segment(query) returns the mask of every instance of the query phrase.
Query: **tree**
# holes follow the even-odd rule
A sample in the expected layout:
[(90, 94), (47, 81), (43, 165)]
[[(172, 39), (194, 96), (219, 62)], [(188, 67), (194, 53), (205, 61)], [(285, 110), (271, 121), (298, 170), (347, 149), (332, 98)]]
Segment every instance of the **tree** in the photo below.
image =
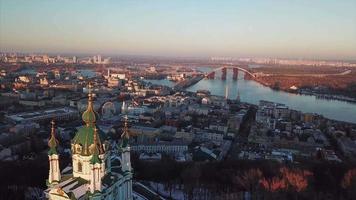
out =
[(201, 171), (198, 164), (194, 164), (193, 165), (189, 167), (182, 171), (181, 176), (184, 186), (184, 190), (189, 199), (192, 199), (193, 197), (194, 188), (198, 185), (201, 174)]
[(347, 192), (347, 196), (353, 198), (351, 197), (356, 197), (356, 168), (352, 169), (351, 169), (346, 172), (342, 180), (341, 185)]
[(263, 174), (262, 173), (259, 169), (252, 169), (245, 171), (235, 177), (234, 182), (245, 190), (250, 192), (251, 194), (252, 197), (254, 193), (257, 189), (259, 184), (260, 179), (261, 179)]

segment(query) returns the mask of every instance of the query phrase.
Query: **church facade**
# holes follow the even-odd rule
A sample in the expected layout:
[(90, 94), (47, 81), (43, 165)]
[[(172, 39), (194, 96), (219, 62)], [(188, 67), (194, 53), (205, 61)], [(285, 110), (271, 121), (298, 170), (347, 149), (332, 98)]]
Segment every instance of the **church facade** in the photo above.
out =
[(71, 142), (72, 162), (72, 166), (70, 170), (61, 173), (59, 167), (60, 157), (57, 152), (58, 142), (55, 136), (55, 124), (52, 120), (51, 136), (48, 142), (49, 149), (48, 153), (49, 161), (49, 176), (47, 182), (48, 188), (45, 192), (46, 198), (52, 200), (85, 199), (126, 200), (132, 200), (132, 171), (130, 159), (129, 132), (126, 117), (125, 120), (125, 125), (121, 136), (122, 140), (118, 147), (112, 147), (96, 127), (96, 120), (97, 116), (93, 107), (93, 97), (91, 91), (89, 91), (87, 108), (81, 117), (85, 124), (82, 128), (78, 130)]

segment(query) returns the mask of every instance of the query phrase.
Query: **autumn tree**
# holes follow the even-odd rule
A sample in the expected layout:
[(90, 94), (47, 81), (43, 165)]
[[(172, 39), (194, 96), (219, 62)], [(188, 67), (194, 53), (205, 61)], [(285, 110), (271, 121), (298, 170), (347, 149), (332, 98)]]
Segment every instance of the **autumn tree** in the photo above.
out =
[(356, 168), (354, 168), (349, 170), (348, 170), (345, 174), (342, 180), (341, 184), (342, 188), (346, 189), (347, 193), (347, 196), (353, 198), (351, 197), (356, 197)]
[(234, 179), (233, 182), (244, 189), (245, 191), (249, 191), (253, 196), (254, 192), (255, 191), (258, 189), (259, 182), (262, 176), (262, 172), (258, 169), (251, 169), (249, 170), (248, 170), (238, 174)]

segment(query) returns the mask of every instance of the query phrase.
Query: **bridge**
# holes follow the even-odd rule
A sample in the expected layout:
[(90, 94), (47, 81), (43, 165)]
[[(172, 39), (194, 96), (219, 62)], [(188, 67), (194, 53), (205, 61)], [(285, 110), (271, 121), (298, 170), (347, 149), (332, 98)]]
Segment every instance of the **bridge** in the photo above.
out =
[(221, 69), (222, 73), (222, 79), (226, 79), (227, 68), (228, 69), (233, 69), (233, 79), (237, 79), (238, 71), (242, 71), (246, 74), (252, 77), (252, 78), (256, 78), (256, 76), (252, 73), (246, 69), (242, 67), (238, 66), (228, 65), (220, 67), (214, 69), (213, 71), (206, 73), (205, 72), (205, 77), (212, 79), (215, 77), (215, 72), (220, 71)]

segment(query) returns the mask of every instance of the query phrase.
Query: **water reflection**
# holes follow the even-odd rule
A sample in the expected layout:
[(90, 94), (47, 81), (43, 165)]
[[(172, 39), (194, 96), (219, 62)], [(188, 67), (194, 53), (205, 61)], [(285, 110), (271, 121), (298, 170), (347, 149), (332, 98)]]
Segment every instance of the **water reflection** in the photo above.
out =
[[(235, 99), (239, 92), (241, 101), (256, 104), (261, 100), (271, 101), (285, 104), (291, 108), (297, 110), (304, 112), (321, 114), (328, 118), (343, 121), (356, 123), (356, 104), (342, 101), (334, 100), (319, 99), (314, 96), (301, 95), (288, 93), (281, 91), (275, 91), (252, 80), (243, 80), (244, 73), (239, 70), (239, 80), (232, 80), (232, 71), (228, 71), (227, 81), (219, 79), (221, 73), (216, 73), (216, 78), (212, 80), (208, 79), (204, 79), (187, 89), (188, 91), (207, 90), (211, 91), (212, 94), (224, 96), (226, 86), (228, 86), (229, 99)], [(167, 80), (156, 80), (154, 81), (149, 81), (157, 84), (161, 84), (171, 86), (175, 84)], [(199, 71), (207, 72), (212, 69), (208, 67), (199, 67)]]
[(243, 80), (244, 73), (239, 71), (239, 80), (232, 80), (231, 74), (227, 76), (227, 80), (223, 80), (219, 79), (220, 74), (216, 73), (216, 79), (211, 80), (205, 79), (187, 89), (189, 91), (196, 91), (202, 89), (208, 90), (215, 95), (225, 95), (225, 87), (228, 86), (228, 90), (229, 98), (232, 99), (236, 98), (239, 91), (241, 101), (256, 104), (261, 100), (266, 100), (285, 104), (293, 109), (302, 111), (321, 114), (329, 118), (344, 121), (356, 123), (356, 104), (342, 101), (334, 100), (319, 99), (314, 96), (301, 95), (297, 94), (293, 94), (281, 91), (276, 91), (262, 85), (252, 80)]

